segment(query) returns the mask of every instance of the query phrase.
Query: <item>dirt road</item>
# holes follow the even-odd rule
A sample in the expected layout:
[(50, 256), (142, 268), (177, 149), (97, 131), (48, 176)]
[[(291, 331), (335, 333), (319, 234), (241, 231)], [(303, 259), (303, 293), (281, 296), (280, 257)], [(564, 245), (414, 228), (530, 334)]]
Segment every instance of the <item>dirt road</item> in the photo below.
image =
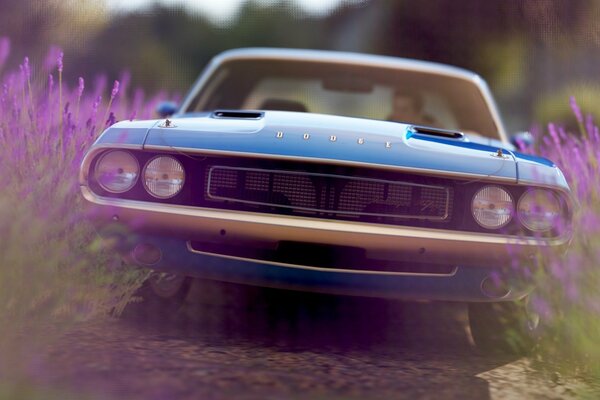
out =
[(554, 375), (537, 373), (530, 366), (530, 361), (505, 355), (490, 357), (477, 354), (469, 340), (465, 307), (460, 304), (421, 304), (339, 297), (228, 286), (224, 288), (197, 290), (190, 295), (184, 308), (175, 315), (145, 314), (139, 305), (131, 308), (121, 320), (87, 322), (66, 335), (52, 347), (44, 362), (46, 384), (62, 387), (93, 399), (411, 399), (485, 399), (570, 398), (577, 386)]

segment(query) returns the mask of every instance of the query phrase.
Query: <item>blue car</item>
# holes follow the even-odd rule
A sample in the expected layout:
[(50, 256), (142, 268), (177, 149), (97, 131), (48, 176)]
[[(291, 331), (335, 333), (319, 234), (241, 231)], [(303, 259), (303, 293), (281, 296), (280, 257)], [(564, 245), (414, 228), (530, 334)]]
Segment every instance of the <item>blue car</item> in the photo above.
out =
[(160, 301), (175, 302), (185, 297), (190, 277), (269, 287), (347, 295), (416, 300), (468, 301), (471, 330), (476, 343), (485, 349), (505, 348), (510, 330), (527, 339), (537, 330), (539, 320), (526, 301), (533, 288), (522, 270), (542, 247), (561, 251), (569, 244), (573, 200), (562, 172), (549, 160), (519, 153), (508, 138), (486, 82), (472, 72), (441, 64), (389, 57), (325, 51), (256, 48), (227, 51), (213, 58), (179, 107), (168, 103), (160, 105), (161, 120), (119, 122), (106, 130), (89, 150), (81, 167), (81, 190), (91, 209), (90, 217), (128, 263), (157, 271), (146, 284)]

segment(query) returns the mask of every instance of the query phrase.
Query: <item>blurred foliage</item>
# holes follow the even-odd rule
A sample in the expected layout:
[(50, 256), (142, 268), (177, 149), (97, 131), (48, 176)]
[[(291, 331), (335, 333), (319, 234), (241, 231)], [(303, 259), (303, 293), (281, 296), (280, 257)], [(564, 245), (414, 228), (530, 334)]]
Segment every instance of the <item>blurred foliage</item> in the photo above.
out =
[[(544, 93), (554, 91), (574, 80), (585, 81), (598, 79), (596, 66), (600, 63), (598, 49), (600, 36), (597, 22), (600, 12), (600, 2), (589, 0), (539, 0), (535, 1), (515, 0), (488, 0), (484, 2), (477, 0), (429, 0), (426, 7), (416, 7), (410, 1), (388, 2), (393, 4), (386, 37), (405, 38), (383, 44), (381, 51), (390, 54), (442, 62), (464, 67), (478, 72), (489, 82), (498, 99), (505, 118), (512, 129), (523, 128), (532, 123), (533, 111)], [(550, 120), (558, 121), (563, 115), (548, 115)], [(569, 104), (566, 96), (563, 103)]]
[[(103, 103), (92, 84), (85, 92), (83, 79), (76, 90), (62, 80), (61, 70), (64, 65), (62, 59), (52, 73), (59, 72), (56, 85), (46, 85), (36, 79), (28, 58), (24, 59), (18, 70), (2, 69), (0, 80), (0, 171), (12, 171), (0, 175), (0, 305), (0, 395), (9, 398), (27, 398), (26, 387), (4, 385), (26, 377), (30, 368), (35, 368), (37, 354), (69, 327), (81, 321), (115, 315), (122, 311), (149, 272), (141, 270), (121, 268), (121, 261), (114, 251), (105, 247), (88, 218), (78, 181), (79, 168), (86, 150), (105, 126), (136, 111), (147, 115), (156, 105), (154, 100), (137, 102), (138, 109), (133, 109), (135, 102), (118, 101), (119, 83), (115, 81), (109, 100)], [(7, 40), (0, 38), (0, 43), (7, 44)]]
[[(228, 26), (220, 26), (212, 23), (203, 16), (191, 14), (180, 8), (169, 9), (156, 4), (149, 11), (127, 14), (113, 19), (107, 29), (95, 37), (88, 49), (81, 54), (75, 65), (78, 70), (96, 70), (116, 74), (124, 66), (128, 66), (135, 78), (134, 84), (150, 89), (156, 89), (165, 87), (186, 90), (212, 56), (229, 48), (261, 45), (280, 47), (313, 47), (323, 35), (324, 22), (317, 18), (298, 18), (291, 7), (263, 6), (255, 2), (245, 3), (237, 16)], [(107, 42), (118, 46), (106, 46)]]
[(553, 92), (545, 93), (536, 104), (534, 111), (534, 120), (544, 124), (555, 121), (560, 121), (571, 127), (577, 127), (577, 121), (567, 100), (571, 95), (576, 99), (584, 115), (591, 115), (597, 118), (600, 117), (600, 82), (590, 83), (581, 82), (583, 83), (571, 83)]
[(489, 84), (496, 89), (495, 94), (502, 97), (513, 96), (518, 96), (520, 91), (526, 87), (529, 78), (526, 68), (527, 49), (525, 43), (520, 36), (514, 36), (502, 41), (494, 41), (487, 44), (480, 44), (481, 48), (482, 59), (481, 64), (484, 69), (490, 71), (490, 75)]
[[(600, 158), (600, 128), (590, 120), (580, 124), (577, 130), (569, 131), (552, 123), (548, 124), (547, 132), (537, 132), (534, 136), (536, 145), (522, 148), (525, 152), (538, 154), (553, 160), (564, 174), (571, 188), (573, 196), (577, 203), (571, 221), (564, 227), (573, 232), (568, 250), (539, 247), (539, 251), (533, 263), (523, 259), (520, 263), (515, 259), (512, 264), (534, 276), (536, 287), (530, 298), (533, 311), (539, 314), (542, 320), (540, 336), (533, 354), (536, 366), (548, 370), (557, 370), (569, 377), (573, 377), (597, 385), (600, 374), (600, 347), (597, 342), (600, 335), (600, 272), (598, 268), (600, 232), (600, 193), (597, 189), (600, 184), (600, 176), (597, 172)], [(570, 111), (573, 121), (583, 117), (582, 107), (572, 97)], [(581, 398), (598, 399), (598, 386), (592, 387), (579, 394)]]
[(102, 2), (91, 0), (53, 0), (35, 1), (13, 0), (0, 0), (0, 36), (10, 37), (13, 47), (12, 57), (15, 63), (21, 61), (24, 56), (28, 56), (35, 60), (42, 61), (42, 56), (50, 45), (58, 45), (71, 51), (81, 52), (88, 45), (88, 41), (97, 32), (106, 28), (109, 17), (108, 11)]

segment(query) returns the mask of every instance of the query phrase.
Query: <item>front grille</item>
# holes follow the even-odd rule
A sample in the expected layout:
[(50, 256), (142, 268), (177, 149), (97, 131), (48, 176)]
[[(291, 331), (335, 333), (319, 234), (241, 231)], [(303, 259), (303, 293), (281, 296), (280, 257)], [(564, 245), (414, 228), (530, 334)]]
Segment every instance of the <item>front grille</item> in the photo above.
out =
[[(296, 216), (311, 218), (383, 224), (398, 226), (516, 235), (533, 235), (525, 231), (515, 218), (502, 230), (488, 230), (476, 223), (471, 214), (470, 205), (473, 197), (481, 187), (488, 184), (485, 180), (468, 180), (397, 170), (374, 165), (345, 165), (337, 163), (273, 159), (265, 158), (182, 153), (173, 155), (184, 166), (186, 182), (181, 192), (172, 198), (158, 199), (149, 194), (140, 179), (129, 192), (115, 194), (105, 191), (94, 179), (90, 180), (90, 188), (99, 195), (104, 197), (205, 208)], [(144, 165), (161, 152), (133, 152), (140, 165)], [(502, 184), (514, 198), (519, 198), (528, 188), (524, 186)], [(90, 164), (93, 171), (99, 157)]]
[(311, 172), (212, 165), (208, 168), (205, 177), (206, 199), (215, 202), (243, 205), (261, 211), (278, 210), (282, 213), (349, 219), (389, 218), (394, 219), (412, 219), (434, 221), (444, 221), (451, 218), (452, 188), (440, 185), (432, 185), (409, 182)]

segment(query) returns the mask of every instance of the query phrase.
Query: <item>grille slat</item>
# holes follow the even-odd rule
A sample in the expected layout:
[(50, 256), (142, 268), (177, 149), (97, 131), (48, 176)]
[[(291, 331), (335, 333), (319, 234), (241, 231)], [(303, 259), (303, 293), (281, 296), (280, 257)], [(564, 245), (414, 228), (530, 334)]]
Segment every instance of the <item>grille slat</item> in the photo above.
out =
[(449, 219), (451, 214), (451, 187), (359, 177), (296, 171), (279, 170), (226, 166), (210, 166), (207, 170), (205, 197), (208, 201), (245, 204), (260, 211), (271, 212), (313, 214), (323, 217), (358, 219), (371, 217), (401, 219), (417, 219), (433, 221), (444, 221)]

